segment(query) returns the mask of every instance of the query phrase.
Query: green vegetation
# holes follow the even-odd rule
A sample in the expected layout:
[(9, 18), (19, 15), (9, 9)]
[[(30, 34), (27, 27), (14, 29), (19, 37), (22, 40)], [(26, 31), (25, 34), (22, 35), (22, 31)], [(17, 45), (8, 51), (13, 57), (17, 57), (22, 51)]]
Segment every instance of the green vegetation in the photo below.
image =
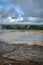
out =
[(14, 25), (3, 25), (3, 29), (13, 29), (17, 30), (15, 29), (22, 30), (43, 30), (43, 26), (32, 25), (30, 26), (24, 25), (26, 26)]

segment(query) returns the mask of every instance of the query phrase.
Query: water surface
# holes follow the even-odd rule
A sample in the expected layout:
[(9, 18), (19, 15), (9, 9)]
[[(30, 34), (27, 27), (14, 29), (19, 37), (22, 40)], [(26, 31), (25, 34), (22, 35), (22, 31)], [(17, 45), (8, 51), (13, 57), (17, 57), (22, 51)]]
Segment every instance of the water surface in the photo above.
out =
[(31, 33), (27, 32), (23, 32), (17, 31), (18, 32), (13, 32), (9, 31), (11, 32), (8, 31), (6, 32), (0, 33), (0, 39), (3, 39), (9, 41), (9, 40), (13, 41), (17, 40), (15, 41), (25, 41), (38, 40), (43, 40), (43, 34), (32, 34), (33, 32), (31, 30)]

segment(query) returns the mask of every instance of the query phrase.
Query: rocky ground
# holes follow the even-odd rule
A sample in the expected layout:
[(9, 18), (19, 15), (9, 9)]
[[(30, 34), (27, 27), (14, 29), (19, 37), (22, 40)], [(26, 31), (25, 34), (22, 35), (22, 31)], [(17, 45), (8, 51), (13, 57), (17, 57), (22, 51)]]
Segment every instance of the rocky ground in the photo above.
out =
[(9, 44), (3, 41), (0, 41), (0, 65), (43, 65), (43, 46), (38, 45), (34, 44), (35, 45), (30, 45), (23, 43), (25, 44)]

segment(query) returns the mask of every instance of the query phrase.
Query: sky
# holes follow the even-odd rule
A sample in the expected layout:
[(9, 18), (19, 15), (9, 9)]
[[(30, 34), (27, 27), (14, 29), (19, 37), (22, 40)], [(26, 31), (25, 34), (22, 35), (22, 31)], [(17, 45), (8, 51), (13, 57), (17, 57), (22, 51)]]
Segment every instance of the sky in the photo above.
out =
[(6, 24), (37, 24), (41, 25), (42, 24), (43, 26), (43, 0), (0, 0), (0, 24), (3, 24), (1, 23)]

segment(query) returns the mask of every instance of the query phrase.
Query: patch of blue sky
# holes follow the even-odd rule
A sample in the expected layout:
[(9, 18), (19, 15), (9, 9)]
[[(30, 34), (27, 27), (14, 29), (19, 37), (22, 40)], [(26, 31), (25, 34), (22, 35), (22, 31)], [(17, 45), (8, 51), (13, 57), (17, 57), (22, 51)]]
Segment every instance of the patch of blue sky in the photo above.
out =
[(12, 4), (9, 2), (3, 1), (5, 2), (0, 2), (0, 11), (2, 7), (5, 6), (7, 6), (9, 9), (12, 8), (10, 9), (14, 8), (18, 14), (19, 15), (18, 18), (24, 16), (24, 13), (19, 5)]
[(14, 8), (19, 15), (18, 18), (24, 16), (24, 13), (19, 5), (17, 5), (9, 4), (9, 8)]
[(0, 2), (0, 6), (3, 5), (3, 6), (7, 6), (11, 3), (7, 2)]

